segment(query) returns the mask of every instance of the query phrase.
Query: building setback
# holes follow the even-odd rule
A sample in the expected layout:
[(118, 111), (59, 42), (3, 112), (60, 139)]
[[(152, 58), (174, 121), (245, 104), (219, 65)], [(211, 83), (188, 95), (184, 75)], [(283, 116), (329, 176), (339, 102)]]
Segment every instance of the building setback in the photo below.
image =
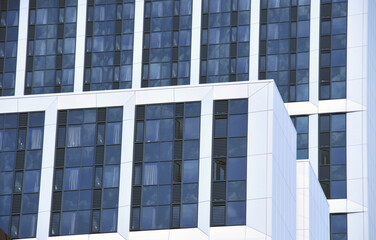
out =
[(376, 5), (373, 1), (359, 0), (0, 0), (0, 229), (11, 238), (57, 239), (62, 236), (67, 239), (237, 239), (376, 239), (374, 227), (376, 219), (375, 152), (376, 85), (372, 81), (376, 75), (375, 38)]

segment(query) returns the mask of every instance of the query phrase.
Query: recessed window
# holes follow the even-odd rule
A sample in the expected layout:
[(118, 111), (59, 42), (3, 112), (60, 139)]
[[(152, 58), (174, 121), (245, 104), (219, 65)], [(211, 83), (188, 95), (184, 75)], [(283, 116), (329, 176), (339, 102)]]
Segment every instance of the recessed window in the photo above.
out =
[(245, 225), (246, 217), (246, 185), (247, 175), (246, 171), (247, 167), (247, 137), (248, 115), (248, 99), (236, 99), (234, 100), (219, 100), (214, 103), (213, 135), (212, 164), (211, 221), (211, 226), (220, 226)]
[(112, 232), (117, 230), (117, 223), (120, 169), (122, 125), (122, 107), (113, 107), (111, 108), (64, 110), (58, 112), (57, 142), (56, 146), (55, 163), (50, 236), (56, 236), (82, 234)]
[(321, 3), (320, 30), (320, 59), (319, 66), (320, 64), (319, 83), (319, 96), (320, 100), (346, 98), (346, 64), (347, 54), (346, 50), (347, 46), (347, 0), (336, 1), (328, 0), (322, 0)]
[(88, 1), (87, 8), (86, 38), (85, 57), (84, 85), (83, 87), (84, 91), (106, 90), (115, 89), (122, 89), (131, 88), (132, 84), (133, 45), (135, 0), (126, 0), (124, 1)]
[(347, 239), (347, 214), (330, 214), (330, 227), (331, 239)]
[(144, 7), (144, 34), (143, 43), (142, 74), (142, 87), (152, 87), (178, 85), (186, 85), (190, 83), (191, 38), (192, 20), (192, 0), (158, 0), (156, 1), (146, 0)]
[(20, 0), (2, 0), (0, 8), (0, 96), (13, 96), (15, 92), (16, 61), (17, 53), (18, 34), (19, 16), (19, 10)]
[(249, 52), (250, 30), (250, 9), (251, 1), (247, 0), (232, 0), (224, 1), (202, 0), (201, 30), (201, 52), (200, 83), (232, 82), (235, 81), (249, 81)]
[(136, 106), (135, 141), (135, 151), (133, 169), (132, 203), (131, 218), (131, 230), (146, 230), (197, 227), (199, 155), (200, 123), (201, 108), (199, 102), (167, 104)]
[(13, 238), (35, 238), (36, 234), (39, 198), (41, 169), (43, 143), (44, 121), (44, 112), (29, 112), (31, 113), (0, 114), (0, 228), (8, 235)]
[(308, 159), (309, 157), (309, 116), (292, 116), (291, 118), (293, 122), (297, 132), (297, 159)]
[(25, 83), (25, 95), (33, 94), (73, 92), (75, 60), (76, 38), (77, 6), (77, 0), (69, 1), (54, 1), (36, 0), (29, 3), (29, 16), (28, 35)]
[(260, 63), (259, 70), (259, 79), (273, 79), (276, 83), (284, 102), (289, 102), (308, 101), (309, 97), (309, 46), (310, 42), (309, 38), (310, 32), (310, 1), (299, 1), (289, 0), (279, 4), (279, 1), (267, 0), (261, 5), (260, 20), (260, 36), (259, 59)]
[(337, 199), (346, 198), (347, 194), (346, 161), (346, 114), (321, 114), (319, 117), (319, 180), (326, 196), (329, 199)]

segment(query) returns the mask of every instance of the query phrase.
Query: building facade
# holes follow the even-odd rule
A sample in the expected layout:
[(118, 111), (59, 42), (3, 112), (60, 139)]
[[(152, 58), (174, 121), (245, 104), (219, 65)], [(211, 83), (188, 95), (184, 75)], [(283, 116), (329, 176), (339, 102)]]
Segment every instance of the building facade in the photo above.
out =
[[(224, 239), (228, 236), (242, 236), (237, 239), (322, 239), (330, 232), (330, 239), (375, 239), (376, 234), (372, 227), (375, 221), (374, 145), (376, 136), (374, 86), (374, 45), (376, 7), (373, 1), (363, 0), (85, 0), (0, 0), (0, 226), (10, 237), (44, 239), (70, 235), (92, 239), (104, 237), (124, 239), (183, 239), (187, 235), (199, 239)], [(295, 126), (297, 140), (291, 153), (291, 139), (295, 138), (284, 112), (286, 108)], [(282, 156), (298, 160), (298, 166), (287, 161), (286, 172), (277, 166), (284, 161)], [(310, 180), (301, 184), (300, 170)], [(257, 155), (260, 162), (274, 163), (263, 166), (255, 164)], [(326, 204), (314, 176), (318, 181), (327, 200)], [(288, 150), (277, 149), (278, 145), (289, 145)], [(278, 131), (285, 127), (289, 136)], [(298, 208), (303, 201), (308, 201), (304, 208)], [(284, 185), (276, 180), (286, 178)], [(319, 206), (320, 214), (312, 212)], [(254, 125), (261, 131), (252, 132)], [(274, 79), (275, 85), (264, 79)], [(284, 122), (278, 128), (276, 121)], [(273, 170), (261, 171), (262, 167)]]

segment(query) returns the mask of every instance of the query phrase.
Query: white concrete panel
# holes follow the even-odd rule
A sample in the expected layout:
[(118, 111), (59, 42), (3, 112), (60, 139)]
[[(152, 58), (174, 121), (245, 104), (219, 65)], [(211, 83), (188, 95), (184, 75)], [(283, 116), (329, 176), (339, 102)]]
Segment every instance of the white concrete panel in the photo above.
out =
[(86, 26), (87, 0), (78, 0), (77, 7), (77, 21), (76, 38), (75, 65), (74, 88), (74, 92), (82, 92), (83, 88), (84, 69), (85, 47), (85, 43), (86, 37), (85, 39), (86, 31)]
[[(252, 156), (249, 156), (247, 160), (247, 200), (256, 199), (271, 197), (271, 189), (267, 188), (272, 186), (268, 186), (268, 182), (270, 185), (272, 175), (267, 175), (268, 164), (268, 155), (256, 155)], [(269, 195), (267, 194), (269, 189)], [(271, 166), (271, 161), (269, 163)], [(251, 213), (250, 217), (253, 214)]]
[(318, 93), (319, 85), (318, 81), (319, 77), (319, 43), (318, 38), (319, 40), (320, 26), (320, 1), (311, 1), (310, 16), (311, 14), (310, 29), (310, 58), (309, 81), (309, 101), (317, 106), (318, 102)]
[(246, 240), (263, 240), (267, 239), (267, 236), (265, 234), (258, 231), (249, 227), (246, 227)]
[[(357, 145), (363, 144), (362, 127), (363, 125), (362, 112), (353, 112), (351, 113), (347, 113), (346, 116), (346, 122), (347, 120), (346, 129), (347, 136), (346, 139), (346, 143), (348, 146)], [(347, 159), (349, 160), (347, 161), (351, 160), (353, 159)]]
[(129, 236), (129, 240), (152, 240), (150, 239), (157, 240), (168, 240), (169, 238), (169, 234), (170, 230), (154, 230), (150, 231), (146, 231), (130, 232)]
[(250, 28), (250, 47), (249, 74), (249, 80), (252, 81), (258, 81), (259, 61), (259, 35), (260, 7), (260, 1), (251, 1)]
[(268, 111), (263, 112), (249, 113), (248, 118), (248, 155), (256, 155), (268, 153), (268, 142), (266, 133), (269, 131), (271, 126), (268, 126), (268, 122), (266, 121), (268, 116)]
[[(347, 197), (348, 201), (350, 201), (359, 204), (360, 206), (363, 205), (364, 192), (364, 188), (362, 186), (362, 179), (347, 179)], [(349, 209), (350, 207), (348, 203), (347, 207), (349, 211)]]
[(90, 93), (92, 94), (84, 94), (76, 95), (72, 94), (66, 95), (65, 96), (61, 95), (58, 98), (58, 108), (59, 110), (64, 109), (70, 109), (89, 108), (93, 108), (97, 107), (96, 98), (96, 94)]
[(136, 0), (135, 3), (135, 10), (134, 29), (133, 52), (133, 57), (132, 80), (132, 88), (136, 89), (141, 88), (142, 65), (142, 61), (143, 39), (143, 33), (144, 11), (144, 0)]
[(210, 239), (213, 240), (230, 240), (228, 239), (235, 240), (244, 240), (246, 235), (246, 227), (244, 226), (233, 226), (231, 227), (219, 227), (211, 228), (210, 231)]
[(22, 98), (18, 99), (18, 111), (22, 112), (29, 111), (35, 111), (44, 110), (48, 108), (52, 103), (52, 102), (56, 101), (56, 97), (51, 97), (43, 96), (45, 97), (33, 98)]
[(102, 240), (106, 239), (111, 240), (125, 240), (125, 238), (124, 238), (118, 233), (103, 233), (101, 234), (90, 234), (88, 239), (91, 240)]
[(232, 85), (228, 84), (222, 84), (220, 85), (215, 85), (213, 88), (213, 99), (217, 100), (220, 99), (226, 99), (243, 98), (247, 98), (248, 96), (248, 88), (244, 87), (243, 84)]
[(87, 240), (89, 239), (89, 235), (87, 234), (83, 234), (85, 235), (78, 235), (64, 236), (50, 237), (47, 239), (52, 240)]
[(108, 90), (108, 93), (102, 92), (100, 92), (96, 93), (96, 99), (98, 108), (99, 107), (105, 107), (118, 106), (122, 105), (128, 101), (133, 95), (133, 93), (131, 92), (119, 92), (116, 90)]
[(20, 0), (19, 18), (18, 33), (17, 54), (17, 58), (15, 86), (15, 96), (21, 96), (24, 94), (25, 76), (26, 63), (27, 47), (28, 26), (29, 6), (29, 0)]
[[(200, 231), (202, 231), (204, 234), (209, 235), (210, 231), (210, 216), (211, 206), (210, 199), (209, 201), (203, 202), (199, 202), (198, 205), (198, 225), (197, 225)], [(199, 191), (199, 199), (201, 193)], [(210, 190), (209, 188), (209, 192), (210, 194)], [(201, 188), (201, 186), (198, 187)], [(198, 190), (201, 191), (201, 189)]]
[(258, 112), (262, 111), (269, 110), (268, 106), (269, 100), (269, 95), (272, 95), (272, 92), (270, 92), (269, 87), (269, 85), (266, 85), (258, 91), (252, 94), (249, 98), (249, 112)]
[(177, 102), (197, 101), (198, 101), (204, 98), (207, 94), (211, 94), (213, 88), (208, 86), (199, 86), (199, 87), (188, 89), (184, 87), (178, 87), (174, 89), (174, 101)]
[[(347, 38), (348, 42), (347, 43), (348, 50), (351, 48), (358, 47), (363, 45), (363, 33), (364, 29), (363, 22), (363, 15), (361, 14), (358, 14), (354, 15), (350, 15), (348, 16), (348, 20), (347, 29), (348, 27)], [(362, 5), (362, 1), (358, 1), (358, 4), (352, 4), (355, 5), (360, 6)], [(349, 0), (349, 5), (350, 5), (350, 1)], [(349, 12), (350, 10), (350, 6), (349, 7)], [(347, 55), (351, 56), (352, 59), (352, 55)], [(356, 10), (358, 9), (353, 9)]]
[(159, 88), (157, 89), (152, 90), (154, 91), (147, 90), (149, 91), (140, 91), (136, 92), (136, 104), (139, 105), (144, 104), (163, 103), (173, 102), (174, 98), (174, 93), (173, 88), (167, 88), (163, 89)]
[(348, 239), (352, 240), (353, 239), (365, 239), (363, 230), (364, 218), (363, 213), (352, 213), (354, 214), (349, 214), (347, 215), (348, 235)]
[(193, 85), (198, 85), (200, 81), (200, 61), (201, 39), (201, 13), (202, 1), (200, 0), (194, 0), (196, 1), (192, 1), (192, 19), (191, 42), (191, 59), (190, 80), (190, 84)]
[(363, 177), (363, 160), (364, 158), (363, 149), (362, 145), (356, 145), (354, 146), (347, 146), (347, 179), (358, 179)]
[(365, 102), (363, 99), (364, 96), (363, 93), (365, 86), (363, 83), (364, 83), (364, 79), (355, 79), (353, 80), (348, 80), (347, 83), (347, 98), (352, 101), (359, 104), (364, 104)]
[(328, 199), (330, 213), (342, 213), (347, 211), (347, 203), (346, 199)]
[(198, 229), (196, 228), (192, 229), (186, 229), (170, 230), (169, 240), (193, 240), (191, 239), (200, 240), (207, 240), (209, 239), (208, 236)]
[(309, 118), (309, 159), (314, 172), (317, 177), (318, 175), (318, 131), (319, 133), (318, 126), (318, 115), (316, 114), (314, 115), (310, 115)]
[[(361, 60), (363, 60), (362, 51), (362, 47), (355, 47), (351, 48), (348, 48), (347, 51), (347, 80), (361, 79), (363, 76), (363, 64), (366, 64)], [(348, 92), (351, 89), (347, 89)]]
[(292, 102), (290, 103), (285, 103), (286, 108), (289, 114), (292, 115), (299, 115), (314, 114), (318, 112), (318, 107), (312, 103), (310, 102)]
[(1, 98), (0, 101), (0, 113), (4, 113), (17, 112), (18, 110), (18, 100), (14, 98)]
[(131, 207), (129, 206), (119, 206), (118, 209), (118, 224), (117, 228), (118, 234), (124, 238), (125, 239), (129, 239), (130, 219), (131, 212), (130, 214)]
[(267, 223), (272, 221), (272, 219), (268, 218), (268, 213), (267, 215), (268, 207), (272, 207), (271, 206), (267, 204), (267, 199), (265, 198), (263, 199), (259, 199), (247, 200), (247, 226), (260, 232), (264, 234), (267, 234)]

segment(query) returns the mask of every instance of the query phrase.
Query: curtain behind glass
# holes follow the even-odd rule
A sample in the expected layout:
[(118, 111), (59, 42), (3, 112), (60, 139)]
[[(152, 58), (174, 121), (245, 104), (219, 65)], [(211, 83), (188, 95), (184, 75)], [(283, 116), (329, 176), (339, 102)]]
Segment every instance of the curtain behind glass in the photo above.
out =
[(81, 126), (69, 126), (68, 128), (67, 145), (69, 147), (77, 147), (81, 146)]
[(42, 128), (33, 128), (29, 129), (28, 145), (28, 149), (40, 149), (42, 148), (43, 134)]
[(158, 165), (157, 163), (154, 163), (150, 164), (145, 164), (144, 167), (144, 175), (143, 184), (146, 185), (157, 185), (158, 183)]

